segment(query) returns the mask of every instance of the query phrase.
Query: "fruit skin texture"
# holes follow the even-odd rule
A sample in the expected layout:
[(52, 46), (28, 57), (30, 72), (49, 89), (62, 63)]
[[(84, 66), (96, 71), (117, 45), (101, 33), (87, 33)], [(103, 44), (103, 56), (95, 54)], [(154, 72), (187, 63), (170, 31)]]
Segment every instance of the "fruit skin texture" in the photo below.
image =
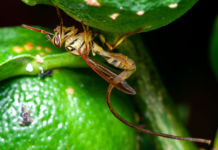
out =
[(38, 4), (44, 4), (55, 5), (60, 8), (70, 16), (78, 21), (81, 20), (87, 25), (104, 31), (120, 33), (126, 33), (138, 30), (139, 28), (146, 27), (142, 32), (147, 32), (161, 27), (166, 25), (174, 21), (188, 11), (198, 0), (130, 0), (126, 1), (122, 0), (96, 0), (95, 4), (92, 0), (32, 0), (22, 0), (27, 4), (32, 6)]
[[(108, 109), (105, 99), (105, 95), (107, 87), (107, 83), (103, 84), (97, 84), (104, 81), (100, 78), (89, 69), (78, 69), (74, 70), (60, 69), (56, 71), (55, 69), (52, 77), (39, 78), (34, 76), (28, 76), (18, 77), (2, 81), (0, 87), (0, 117), (0, 142), (0, 146), (2, 150), (11, 149), (96, 149), (115, 149), (119, 150), (121, 149), (132, 150), (136, 148), (136, 131), (116, 119)], [(115, 91), (112, 95), (112, 102), (116, 110), (126, 119), (131, 122), (134, 122), (134, 113), (127, 96), (118, 91)], [(33, 119), (33, 123), (27, 126), (21, 126), (17, 123), (23, 119), (19, 116), (22, 106), (26, 107), (29, 111), (31, 116)]]

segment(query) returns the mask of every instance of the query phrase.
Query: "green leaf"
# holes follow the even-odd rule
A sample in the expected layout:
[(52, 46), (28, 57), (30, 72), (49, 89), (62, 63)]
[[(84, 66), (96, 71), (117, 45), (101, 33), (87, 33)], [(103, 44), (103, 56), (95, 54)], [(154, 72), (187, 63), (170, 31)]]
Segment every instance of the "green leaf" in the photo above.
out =
[(114, 0), (95, 0), (97, 1), (89, 0), (22, 0), (27, 4), (32, 6), (34, 2), (34, 4), (43, 4), (56, 5), (60, 8), (70, 16), (78, 21), (81, 20), (87, 25), (98, 29), (110, 32), (114, 32), (125, 33), (138, 30), (139, 28), (146, 27), (143, 31), (145, 32), (159, 28), (168, 24), (172, 22), (181, 16), (189, 10), (198, 0), (127, 0), (129, 1), (121, 0), (122, 1)]
[(82, 60), (81, 59), (80, 57), (75, 57), (70, 54), (71, 53), (66, 52), (66, 53), (55, 54), (42, 57), (43, 63), (39, 63), (37, 62), (37, 58), (30, 55), (21, 55), (8, 60), (4, 63), (0, 64), (0, 72), (1, 76), (0, 77), (0, 81), (8, 78), (11, 77), (19, 75), (35, 75), (41, 72), (41, 69), (39, 68), (43, 68), (44, 72), (46, 70), (50, 70), (56, 68), (64, 67), (75, 68), (79, 68), (88, 67), (83, 60), (81, 63), (77, 63)]

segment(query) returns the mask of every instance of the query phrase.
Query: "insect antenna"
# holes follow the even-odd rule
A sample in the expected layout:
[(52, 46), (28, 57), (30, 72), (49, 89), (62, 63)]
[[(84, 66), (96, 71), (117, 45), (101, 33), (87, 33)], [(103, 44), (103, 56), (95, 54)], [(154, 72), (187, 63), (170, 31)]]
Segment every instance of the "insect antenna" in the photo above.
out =
[(62, 30), (63, 24), (63, 20), (60, 13), (59, 8), (55, 5), (57, 11), (58, 17), (60, 21), (60, 39), (62, 39)]
[(43, 30), (32, 27), (24, 24), (21, 26), (31, 30), (39, 32), (45, 34), (54, 35), (54, 34)]
[(110, 95), (112, 90), (114, 86), (111, 84), (110, 84), (107, 91), (106, 97), (108, 106), (110, 110), (116, 118), (120, 120), (122, 122), (130, 127), (131, 127), (142, 132), (155, 135), (168, 138), (172, 139), (183, 140), (197, 142), (210, 144), (211, 142), (211, 140), (197, 138), (185, 137), (175, 136), (167, 134), (160, 133), (158, 132), (150, 131), (150, 130), (139, 127), (130, 123), (117, 114), (113, 107), (112, 106), (110, 100)]

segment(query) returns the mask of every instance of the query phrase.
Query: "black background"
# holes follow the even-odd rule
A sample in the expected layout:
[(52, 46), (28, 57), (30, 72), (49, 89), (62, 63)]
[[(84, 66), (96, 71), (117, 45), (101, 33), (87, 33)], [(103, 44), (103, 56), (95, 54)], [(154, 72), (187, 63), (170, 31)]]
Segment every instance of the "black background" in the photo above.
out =
[[(214, 139), (218, 125), (218, 111), (218, 83), (214, 75), (210, 66), (209, 55), (209, 50), (210, 38), (214, 21), (218, 12), (216, 1), (205, 1), (201, 0), (184, 15), (172, 23), (159, 29), (142, 34), (144, 41), (154, 63), (168, 91), (176, 104), (184, 103), (190, 105), (190, 116), (187, 123), (187, 127), (192, 137), (198, 137), (210, 139)], [(23, 24), (34, 25), (38, 25), (54, 29), (59, 23), (55, 8), (47, 5), (38, 5), (31, 7), (18, 0), (3, 0), (0, 4), (0, 27), (15, 26), (19, 26)], [(65, 26), (70, 26), (74, 25), (82, 31), (81, 24), (75, 21), (71, 18), (61, 11)], [(207, 146), (199, 144), (200, 147), (207, 147)]]

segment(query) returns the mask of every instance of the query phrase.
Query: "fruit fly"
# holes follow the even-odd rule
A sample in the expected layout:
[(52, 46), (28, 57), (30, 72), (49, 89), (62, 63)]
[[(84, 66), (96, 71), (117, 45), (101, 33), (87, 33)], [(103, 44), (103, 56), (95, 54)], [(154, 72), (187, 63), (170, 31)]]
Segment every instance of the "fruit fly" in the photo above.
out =
[(53, 70), (50, 70), (44, 71), (42, 67), (40, 67), (38, 68), (42, 71), (39, 73), (38, 72), (38, 76), (41, 78), (47, 77), (51, 77), (53, 74)]
[[(195, 142), (208, 143), (212, 142), (209, 140), (196, 138), (184, 137), (175, 136), (156, 132), (151, 131), (134, 125), (130, 123), (118, 115), (111, 105), (110, 100), (110, 95), (113, 88), (114, 87), (123, 92), (132, 95), (136, 94), (135, 90), (124, 80), (128, 78), (136, 71), (136, 67), (133, 61), (128, 57), (121, 54), (115, 53), (110, 53), (103, 50), (103, 48), (96, 44), (93, 39), (98, 34), (102, 42), (106, 44), (109, 49), (112, 50), (116, 47), (128, 36), (140, 32), (145, 28), (142, 28), (136, 31), (128, 33), (123, 35), (120, 40), (117, 41), (119, 34), (115, 38), (116, 43), (113, 47), (109, 43), (104, 37), (104, 36), (100, 34), (94, 33), (86, 28), (82, 21), (81, 21), (83, 28), (84, 32), (77, 34), (78, 29), (73, 26), (71, 27), (64, 27), (62, 18), (60, 13), (58, 7), (56, 7), (59, 19), (60, 19), (60, 25), (54, 30), (54, 34), (49, 32), (31, 27), (27, 25), (21, 25), (24, 27), (34, 31), (40, 32), (47, 35), (47, 39), (53, 43), (55, 47), (61, 48), (65, 41), (65, 46), (66, 50), (72, 54), (77, 56), (81, 56), (90, 67), (98, 74), (108, 82), (110, 83), (107, 92), (107, 99), (108, 107), (115, 117), (127, 125), (142, 132), (173, 139), (182, 140), (193, 141)], [(92, 60), (89, 56), (89, 52), (103, 56), (109, 64), (113, 65), (124, 70), (118, 75), (106, 68)], [(52, 34), (53, 38), (50, 37)]]
[(19, 124), (24, 126), (27, 125), (28, 125), (33, 122), (33, 119), (32, 119), (30, 114), (28, 110), (26, 110), (28, 109), (22, 106), (22, 113), (21, 111), (20, 115), (22, 118), (23, 119), (22, 122), (18, 122)]

